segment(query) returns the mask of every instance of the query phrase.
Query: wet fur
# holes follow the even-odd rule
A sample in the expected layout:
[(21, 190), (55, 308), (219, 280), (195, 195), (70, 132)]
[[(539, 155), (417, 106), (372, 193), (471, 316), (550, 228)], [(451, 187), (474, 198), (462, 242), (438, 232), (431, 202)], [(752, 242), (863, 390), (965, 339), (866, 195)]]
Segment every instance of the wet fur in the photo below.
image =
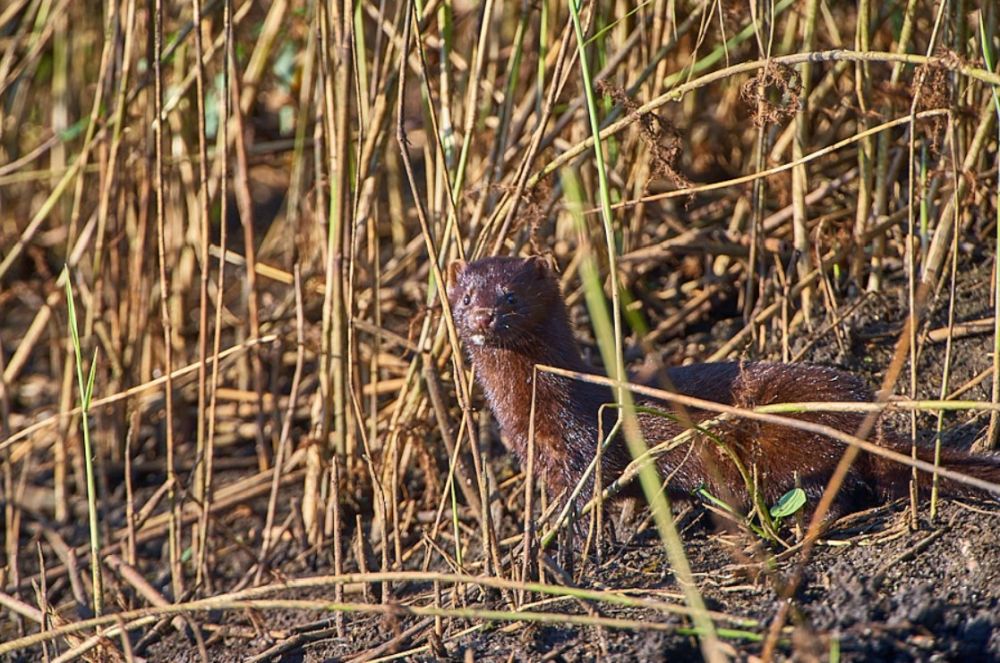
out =
[[(472, 363), (478, 381), (510, 447), (522, 462), (526, 461), (533, 366), (540, 363), (580, 372), (594, 372), (581, 358), (555, 274), (545, 258), (522, 259), (494, 257), (470, 263), (455, 262), (449, 267), (448, 294), (457, 329)], [(666, 370), (670, 391), (742, 408), (787, 402), (818, 401), (871, 401), (871, 392), (859, 377), (835, 369), (813, 365), (764, 362), (730, 362), (691, 365)], [(539, 372), (535, 418), (536, 474), (555, 493), (574, 487), (594, 456), (597, 442), (599, 407), (614, 400), (610, 389)], [(742, 419), (714, 426), (712, 432), (734, 452), (750, 472), (755, 471), (766, 501), (771, 504), (796, 485), (802, 485), (814, 507), (846, 447), (827, 437), (784, 426)], [(746, 510), (750, 501), (745, 481), (715, 441), (699, 433), (692, 442), (669, 451), (657, 461), (662, 476), (669, 476), (668, 492), (674, 499), (689, 498), (700, 486)], [(837, 515), (907, 493), (911, 468), (862, 452), (846, 477), (830, 515)], [(1000, 483), (1000, 461), (994, 456), (974, 456), (942, 449), (942, 466)], [(648, 445), (669, 440), (684, 431), (682, 424), (656, 415), (640, 414), (638, 420)], [(824, 424), (852, 434), (860, 429), (863, 413), (819, 412), (796, 415), (803, 420)], [(604, 486), (621, 474), (631, 458), (619, 435), (601, 459)], [(910, 444), (878, 423), (869, 438), (888, 448), (909, 454)], [(979, 494), (974, 488), (942, 480), (941, 489), (956, 495)], [(689, 409), (688, 414), (695, 423), (714, 417), (713, 413)], [(617, 414), (606, 408), (603, 430), (609, 431)], [(637, 402), (670, 411), (671, 405), (652, 399)], [(918, 456), (933, 462), (933, 449), (920, 448)]]

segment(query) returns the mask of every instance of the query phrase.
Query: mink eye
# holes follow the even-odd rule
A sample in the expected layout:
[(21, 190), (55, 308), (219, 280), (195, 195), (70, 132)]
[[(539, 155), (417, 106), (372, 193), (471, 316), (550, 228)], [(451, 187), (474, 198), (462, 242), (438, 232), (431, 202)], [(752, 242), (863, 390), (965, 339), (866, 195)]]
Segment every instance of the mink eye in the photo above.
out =
[(513, 306), (516, 302), (517, 301), (515, 295), (512, 293), (507, 293), (505, 297), (505, 300), (507, 304)]
[(463, 305), (469, 305), (471, 300), (471, 298), (469, 294), (465, 294), (462, 301), (463, 301)]

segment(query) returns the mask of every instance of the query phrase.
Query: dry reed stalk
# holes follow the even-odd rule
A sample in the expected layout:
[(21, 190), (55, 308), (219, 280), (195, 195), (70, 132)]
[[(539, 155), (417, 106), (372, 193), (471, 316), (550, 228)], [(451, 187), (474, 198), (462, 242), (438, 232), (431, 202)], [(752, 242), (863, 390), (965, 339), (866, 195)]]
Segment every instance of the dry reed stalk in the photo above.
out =
[[(621, 298), (623, 345), (675, 359), (759, 356), (805, 358), (855, 351), (853, 329), (884, 304), (861, 291), (907, 289), (907, 349), (912, 377), (943, 352), (941, 385), (917, 379), (918, 395), (981, 398), (993, 372), (970, 357), (981, 310), (964, 317), (959, 298), (980, 258), (962, 248), (991, 241), (996, 123), (990, 92), (1000, 76), (984, 68), (972, 15), (944, 2), (822, 3), (655, 0), (581, 4), (580, 42), (566, 3), (493, 0), (481, 3), (271, 2), (111, 0), (89, 13), (64, 0), (14, 0), (0, 12), (0, 451), (5, 541), (0, 583), (12, 596), (0, 633), (42, 628), (23, 606), (59, 613), (89, 591), (72, 558), (87, 549), (63, 529), (23, 546), (44, 521), (72, 522), (85, 469), (72, 434), (79, 411), (70, 400), (75, 359), (66, 361), (61, 266), (68, 263), (84, 320), (83, 341), (101, 349), (92, 420), (106, 539), (99, 555), (118, 554), (134, 571), (129, 587), (169, 567), (172, 601), (190, 587), (208, 598), (288, 571), (291, 558), (343, 572), (361, 570), (366, 588), (380, 571), (453, 568), (494, 579), (536, 577), (571, 583), (532, 539), (559, 518), (561, 504), (503, 461), (455, 336), (441, 284), (441, 269), (454, 257), (544, 251), (556, 256), (573, 313), (581, 314), (583, 253), (557, 170), (576, 173), (589, 225), (604, 215), (604, 241), (596, 287)], [(435, 615), (396, 615), (400, 633), (338, 652), (346, 657), (386, 656), (408, 636), (408, 651), (440, 653), (480, 629), (484, 615), (457, 629), (458, 608), (479, 601), (531, 607), (535, 587), (498, 585), (478, 596), (468, 578), (451, 587), (438, 579), (433, 592), (418, 593)], [(783, 96), (763, 75), (791, 66), (803, 85), (795, 112), (757, 128), (746, 119)], [(172, 637), (165, 618), (141, 625), (146, 637), (99, 644), (122, 658), (147, 655), (150, 637)], [(288, 652), (339, 631), (349, 640), (360, 618), (296, 635), (274, 628), (286, 640), (265, 651)], [(415, 600), (404, 577), (388, 576), (378, 589), (385, 613)], [(593, 516), (585, 547), (609, 563), (603, 506)], [(681, 185), (660, 164), (671, 137), (647, 127), (673, 127)], [(717, 332), (741, 289), (746, 321), (720, 337)], [(561, 559), (585, 576), (606, 568), (564, 549)], [(981, 2), (986, 43), (996, 44), (996, 6)], [(782, 613), (764, 653), (785, 652)], [(934, 151), (934, 126), (947, 123), (948, 150)], [(65, 639), (53, 658), (94, 645)], [(757, 75), (753, 104), (740, 100), (740, 87)], [(581, 62), (602, 87), (586, 95)], [(235, 244), (226, 237), (238, 213), (242, 232)], [(788, 559), (765, 549), (753, 564)], [(157, 603), (140, 592), (131, 608)], [(52, 614), (45, 635), (66, 624)]]
[[(172, 336), (172, 325), (167, 294), (170, 290), (167, 274), (166, 253), (165, 184), (163, 156), (164, 150), (164, 139), (163, 122), (157, 122), (155, 129), (155, 174), (157, 249), (159, 269), (160, 319), (163, 331), (165, 372), (167, 377), (164, 388), (165, 400), (166, 461), (168, 490), (169, 526), (168, 546), (172, 593), (175, 599), (183, 595), (184, 581), (180, 558), (181, 537), (180, 522), (181, 505), (174, 488), (177, 481), (175, 471), (174, 398), (172, 381), (174, 340)], [(162, 0), (155, 0), (153, 41), (155, 102), (156, 117), (162, 117), (163, 93), (163, 75), (160, 55), (163, 51), (163, 11)]]

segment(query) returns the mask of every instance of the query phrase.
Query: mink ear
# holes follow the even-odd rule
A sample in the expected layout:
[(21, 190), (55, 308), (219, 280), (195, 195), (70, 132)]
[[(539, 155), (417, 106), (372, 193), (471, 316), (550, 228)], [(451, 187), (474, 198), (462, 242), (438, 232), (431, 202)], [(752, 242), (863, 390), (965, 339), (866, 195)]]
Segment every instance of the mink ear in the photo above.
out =
[(546, 255), (538, 255), (528, 258), (528, 262), (535, 269), (537, 274), (543, 277), (557, 273), (558, 267), (554, 258), (550, 253)]
[(450, 292), (456, 287), (458, 278), (464, 270), (466, 266), (466, 262), (459, 259), (454, 260), (448, 265), (446, 281), (447, 290)]

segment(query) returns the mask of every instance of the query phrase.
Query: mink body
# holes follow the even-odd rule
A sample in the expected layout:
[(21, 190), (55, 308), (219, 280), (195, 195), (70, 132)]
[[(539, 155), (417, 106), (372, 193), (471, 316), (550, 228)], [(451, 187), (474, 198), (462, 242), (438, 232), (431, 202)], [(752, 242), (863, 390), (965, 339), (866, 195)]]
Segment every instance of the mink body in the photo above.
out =
[[(475, 375), (512, 451), (525, 463), (529, 431), (533, 368), (538, 363), (591, 374), (574, 338), (556, 275), (544, 258), (491, 258), (468, 263), (457, 261), (449, 267), (448, 294), (456, 326), (475, 371)], [(747, 409), (775, 403), (814, 401), (872, 401), (871, 392), (858, 376), (817, 365), (764, 362), (726, 362), (690, 365), (666, 370), (672, 392)], [(600, 405), (615, 402), (610, 388), (538, 372), (535, 425), (535, 475), (555, 493), (574, 487), (595, 455), (599, 426), (606, 436), (618, 414), (607, 407), (600, 423)], [(769, 505), (799, 484), (814, 507), (845, 450), (845, 444), (816, 433), (747, 419), (740, 419), (713, 426), (713, 433), (737, 455), (748, 470), (756, 473), (757, 484)], [(748, 488), (732, 460), (708, 437), (697, 433), (692, 440), (657, 458), (660, 475), (669, 478), (666, 491), (674, 499), (686, 499), (703, 487), (737, 507), (749, 508)], [(829, 515), (834, 516), (906, 494), (911, 474), (910, 468), (862, 451), (852, 465)], [(942, 448), (941, 466), (1000, 483), (1000, 461), (994, 456), (976, 456)], [(660, 416), (638, 413), (639, 426), (649, 447), (684, 432), (684, 425)], [(817, 412), (795, 415), (798, 419), (824, 424), (853, 435), (862, 424), (863, 412)], [(632, 458), (619, 435), (602, 456), (602, 481), (605, 486), (619, 476)], [(911, 444), (877, 423), (871, 437), (875, 443), (908, 455)], [(941, 479), (941, 491), (955, 495), (977, 495), (982, 493), (959, 483)], [(712, 418), (715, 413), (689, 408), (686, 414), (696, 423)], [(635, 402), (673, 412), (670, 403), (638, 397)], [(919, 448), (918, 457), (933, 462), (933, 448)], [(926, 474), (921, 484), (931, 484)]]

